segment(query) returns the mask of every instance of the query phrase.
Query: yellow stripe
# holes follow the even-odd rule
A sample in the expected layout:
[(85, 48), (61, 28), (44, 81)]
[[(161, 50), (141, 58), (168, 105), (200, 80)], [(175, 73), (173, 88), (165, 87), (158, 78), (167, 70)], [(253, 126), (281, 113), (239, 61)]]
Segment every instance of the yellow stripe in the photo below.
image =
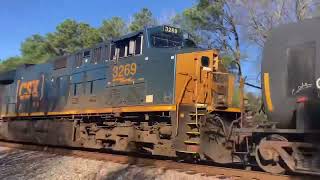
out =
[[(126, 112), (147, 112), (166, 111), (175, 111), (177, 106), (173, 105), (159, 105), (157, 106), (135, 106), (129, 107), (109, 108), (105, 108), (85, 109), (83, 110), (79, 109), (73, 110), (69, 110), (58, 112), (48, 112), (47, 115), (64, 115), (83, 114), (94, 114), (107, 113)], [(4, 117), (11, 117), (24, 116), (22, 117), (29, 116), (43, 116), (46, 114), (43, 112), (34, 112), (32, 113), (21, 113), (17, 114), (15, 113), (11, 113), (7, 115), (2, 116)]]
[(266, 101), (268, 109), (268, 110), (272, 112), (273, 110), (273, 106), (271, 98), (270, 84), (270, 80), (269, 73), (264, 73), (264, 88)]
[(228, 75), (228, 93), (227, 102), (229, 107), (232, 106), (233, 97), (234, 93), (234, 84), (235, 80), (234, 82), (235, 79), (233, 75)]
[(214, 109), (214, 111), (230, 112), (240, 113), (241, 111), (241, 109), (239, 108), (229, 108), (225, 109)]

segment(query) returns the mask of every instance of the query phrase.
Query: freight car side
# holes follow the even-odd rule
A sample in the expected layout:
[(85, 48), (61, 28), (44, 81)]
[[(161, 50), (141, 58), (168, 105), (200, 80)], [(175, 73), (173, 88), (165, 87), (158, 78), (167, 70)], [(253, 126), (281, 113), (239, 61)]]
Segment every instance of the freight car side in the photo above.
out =
[[(319, 69), (320, 65), (319, 54), (320, 51), (319, 46), (320, 39), (317, 32), (320, 28), (320, 18), (306, 20), (302, 22), (283, 25), (272, 31), (268, 40), (265, 45), (264, 49), (262, 65), (263, 87), (263, 97), (268, 116), (273, 121), (278, 122), (277, 127), (285, 129), (298, 129), (303, 130), (320, 129), (320, 125), (317, 120), (320, 118), (319, 104), (320, 106), (319, 91), (319, 81), (320, 73)], [(299, 120), (298, 106), (303, 105), (306, 107), (304, 117)]]
[[(286, 169), (279, 163), (279, 158), (284, 161), (291, 171), (307, 173), (314, 173), (319, 174), (320, 170), (319, 155), (320, 150), (318, 141), (320, 126), (319, 120), (320, 116), (319, 105), (320, 105), (319, 92), (319, 79), (320, 75), (319, 44), (320, 40), (318, 33), (320, 26), (320, 18), (308, 19), (301, 22), (282, 25), (272, 31), (269, 36), (264, 48), (262, 65), (263, 89), (262, 93), (269, 121), (274, 123), (275, 128), (271, 134), (263, 134), (269, 130), (257, 133), (258, 136), (267, 136), (262, 139), (257, 147), (256, 159), (260, 167), (265, 170), (271, 172), (281, 172), (281, 169)], [(266, 153), (273, 154), (278, 154), (280, 157), (273, 158), (274, 165), (268, 164), (265, 160), (273, 159)]]

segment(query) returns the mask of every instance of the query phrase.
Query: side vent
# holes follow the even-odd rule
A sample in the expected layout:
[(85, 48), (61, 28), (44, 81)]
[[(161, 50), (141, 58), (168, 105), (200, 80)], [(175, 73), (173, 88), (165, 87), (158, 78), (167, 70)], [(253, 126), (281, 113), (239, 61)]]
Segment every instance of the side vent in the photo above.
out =
[(79, 68), (82, 64), (82, 53), (77, 53), (75, 56), (74, 68)]
[(54, 61), (54, 70), (63, 69), (61, 68), (66, 68), (67, 66), (67, 57), (60, 57), (62, 58), (58, 58), (58, 59)]
[(95, 48), (93, 52), (93, 58), (91, 59), (91, 63), (96, 64), (98, 64), (101, 60), (101, 56), (102, 48), (100, 47), (96, 48)]

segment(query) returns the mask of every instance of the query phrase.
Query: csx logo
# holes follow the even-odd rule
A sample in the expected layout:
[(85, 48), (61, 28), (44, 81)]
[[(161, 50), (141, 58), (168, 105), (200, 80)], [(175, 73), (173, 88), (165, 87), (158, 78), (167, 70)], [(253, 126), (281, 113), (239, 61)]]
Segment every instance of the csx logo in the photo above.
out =
[(31, 99), (30, 98), (32, 97), (30, 96), (35, 97), (39, 97), (39, 91), (38, 93), (39, 84), (39, 80), (33, 80), (31, 81), (23, 82), (20, 84), (19, 93), (20, 94), (18, 94), (21, 100)]

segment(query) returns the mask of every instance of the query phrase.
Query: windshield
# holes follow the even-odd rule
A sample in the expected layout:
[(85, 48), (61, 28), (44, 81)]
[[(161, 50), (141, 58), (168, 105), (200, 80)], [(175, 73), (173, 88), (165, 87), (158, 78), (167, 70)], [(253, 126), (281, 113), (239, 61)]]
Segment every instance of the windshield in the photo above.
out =
[(177, 34), (171, 34), (159, 32), (151, 35), (151, 43), (153, 47), (162, 48), (166, 48), (182, 46), (183, 44), (183, 37), (181, 35)]

